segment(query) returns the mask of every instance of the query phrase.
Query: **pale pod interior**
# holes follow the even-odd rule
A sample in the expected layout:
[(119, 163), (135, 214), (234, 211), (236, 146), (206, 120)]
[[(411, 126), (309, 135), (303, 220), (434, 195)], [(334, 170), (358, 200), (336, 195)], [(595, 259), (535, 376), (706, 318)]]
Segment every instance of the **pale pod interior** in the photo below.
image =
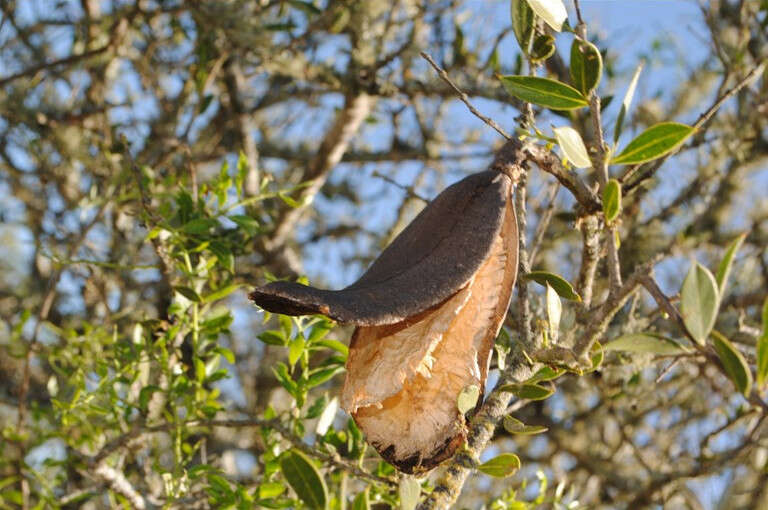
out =
[(469, 385), (484, 386), (490, 348), (506, 307), (499, 305), (504, 294), (505, 274), (507, 267), (506, 236), (500, 233), (494, 241), (488, 256), (470, 281), (460, 290), (439, 306), (394, 325), (358, 328), (351, 344), (347, 365), (347, 374), (342, 394), (342, 407), (354, 417), (369, 441), (394, 464), (409, 459), (430, 459), (439, 454), (446, 444), (464, 431), (465, 423), (458, 410), (458, 394)]

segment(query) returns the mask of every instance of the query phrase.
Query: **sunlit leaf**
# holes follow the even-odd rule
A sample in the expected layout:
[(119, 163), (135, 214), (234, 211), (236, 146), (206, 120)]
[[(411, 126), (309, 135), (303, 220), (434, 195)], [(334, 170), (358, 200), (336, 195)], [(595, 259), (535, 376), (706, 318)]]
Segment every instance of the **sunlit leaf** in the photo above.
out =
[(501, 391), (507, 391), (514, 394), (516, 396), (521, 399), (530, 400), (543, 400), (549, 397), (554, 393), (553, 389), (541, 386), (537, 384), (531, 384), (525, 383), (523, 384), (510, 384), (504, 385), (497, 389)]
[(488, 475), (499, 478), (504, 478), (512, 475), (520, 468), (521, 464), (520, 459), (515, 455), (511, 453), (503, 453), (478, 466), (478, 470)]
[(567, 19), (567, 12), (564, 4), (562, 0), (528, 0), (529, 5), (538, 16), (544, 20), (544, 22), (557, 32), (561, 32), (564, 21)]
[(606, 351), (617, 351), (639, 353), (647, 353), (661, 355), (674, 355), (684, 353), (689, 351), (689, 349), (676, 341), (666, 337), (652, 333), (634, 333), (621, 336), (603, 346)]
[(714, 325), (719, 304), (719, 295), (716, 281), (708, 269), (695, 262), (686, 276), (681, 289), (681, 297), (680, 310), (685, 326), (696, 342), (703, 345)]
[(643, 66), (642, 62), (636, 69), (632, 79), (624, 97), (616, 122), (614, 130), (614, 144), (617, 143), (622, 131), (624, 121), (632, 102), (635, 91)]
[(668, 154), (676, 148), (696, 130), (692, 126), (673, 122), (663, 122), (655, 125), (647, 129), (627, 145), (622, 152), (611, 160), (612, 164), (638, 164), (653, 160)]
[(521, 435), (534, 435), (546, 432), (549, 428), (538, 425), (527, 425), (521, 421), (509, 415), (506, 415), (503, 420), (503, 425), (506, 431), (512, 434)]
[(617, 218), (621, 210), (621, 184), (615, 179), (609, 179), (603, 190), (603, 210), (606, 221), (611, 222)]
[(578, 131), (568, 126), (553, 128), (553, 130), (556, 138), (567, 160), (574, 166), (578, 168), (587, 168), (592, 166), (586, 147)]
[(480, 388), (476, 385), (468, 385), (461, 390), (458, 396), (457, 402), (459, 413), (464, 414), (475, 407), (480, 395)]
[(509, 75), (501, 77), (502, 83), (510, 94), (524, 101), (555, 110), (569, 110), (581, 108), (589, 105), (585, 97), (577, 90), (563, 83), (551, 79), (531, 76)]
[(570, 59), (570, 74), (572, 82), (577, 89), (587, 96), (598, 86), (601, 78), (603, 65), (601, 53), (596, 46), (590, 42), (575, 38), (571, 46)]

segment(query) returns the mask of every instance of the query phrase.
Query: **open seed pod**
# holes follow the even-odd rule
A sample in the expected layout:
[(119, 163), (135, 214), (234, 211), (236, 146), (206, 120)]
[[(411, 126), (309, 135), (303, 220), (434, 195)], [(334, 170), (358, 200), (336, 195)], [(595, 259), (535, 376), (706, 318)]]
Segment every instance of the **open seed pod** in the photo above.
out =
[[(251, 292), (251, 300), (268, 311), (293, 315), (321, 313), (343, 323), (358, 325), (351, 341), (341, 402), (378, 452), (405, 473), (425, 472), (451, 456), (466, 438), (465, 417), (458, 411), (458, 394), (470, 384), (484, 389), (493, 343), (507, 310), (517, 269), (518, 233), (512, 197), (513, 185), (503, 148), (488, 171), (474, 174), (451, 186), (434, 199), (385, 250), (357, 282), (340, 291), (328, 291), (288, 282), (274, 282)], [(507, 152), (517, 147), (508, 145)]]

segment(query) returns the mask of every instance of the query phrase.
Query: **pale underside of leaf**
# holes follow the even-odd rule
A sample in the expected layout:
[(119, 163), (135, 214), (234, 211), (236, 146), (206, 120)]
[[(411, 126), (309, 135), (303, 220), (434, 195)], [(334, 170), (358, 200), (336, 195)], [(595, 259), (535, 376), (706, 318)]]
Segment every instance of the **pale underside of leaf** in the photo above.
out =
[(469, 385), (483, 387), (487, 373), (490, 350), (507, 308), (516, 269), (516, 224), (510, 201), (503, 228), (494, 241), (488, 256), (468, 284), (440, 305), (398, 324), (386, 326), (358, 327), (353, 338), (347, 363), (347, 373), (341, 399), (343, 408), (353, 416), (371, 444), (388, 460), (405, 472), (417, 472), (429, 469), (452, 453), (464, 438), (464, 417), (459, 411), (457, 401), (460, 392)]

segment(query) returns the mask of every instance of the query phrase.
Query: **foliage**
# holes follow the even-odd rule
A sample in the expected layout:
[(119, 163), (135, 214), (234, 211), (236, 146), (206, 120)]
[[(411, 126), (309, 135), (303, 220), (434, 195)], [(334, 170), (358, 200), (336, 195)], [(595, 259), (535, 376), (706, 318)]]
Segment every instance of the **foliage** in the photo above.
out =
[[(167, 0), (109, 2), (36, 0), (0, 2), (0, 255), (0, 508), (402, 508), (447, 506), (460, 494), (461, 507), (498, 509), (646, 507), (762, 508), (768, 506), (766, 443), (768, 362), (768, 214), (766, 210), (768, 3), (715, 0), (690, 13), (697, 35), (676, 34), (704, 56), (679, 55), (669, 38), (626, 45), (596, 8), (558, 0), (487, 2), (488, 14), (467, 2), (362, 1), (186, 2)], [(252, 308), (244, 298), (250, 285), (276, 278), (310, 278), (337, 287), (357, 274), (443, 185), (488, 164), (497, 134), (464, 111), (455, 88), (521, 140), (528, 159), (515, 193), (522, 241), (519, 281), (492, 365), (496, 389), (467, 387), (455, 405), (472, 417), (468, 443), (448, 465), (461, 476), (402, 477), (376, 454), (338, 405), (350, 330), (322, 317), (280, 317)], [(421, 50), (436, 56), (453, 88), (417, 56)]]

